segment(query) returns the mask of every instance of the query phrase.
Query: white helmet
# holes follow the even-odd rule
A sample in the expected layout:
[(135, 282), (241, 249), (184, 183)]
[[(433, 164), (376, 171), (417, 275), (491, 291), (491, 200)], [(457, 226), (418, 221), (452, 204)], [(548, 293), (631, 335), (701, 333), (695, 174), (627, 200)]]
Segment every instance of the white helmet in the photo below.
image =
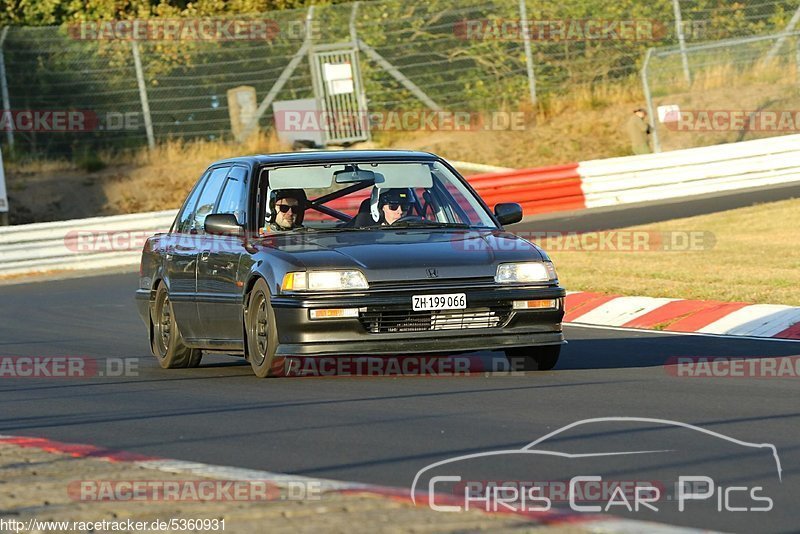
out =
[(377, 223), (383, 221), (383, 214), (381, 209), (383, 205), (392, 202), (410, 204), (414, 197), (412, 191), (407, 188), (385, 188), (373, 187), (370, 197), (370, 212), (373, 220)]

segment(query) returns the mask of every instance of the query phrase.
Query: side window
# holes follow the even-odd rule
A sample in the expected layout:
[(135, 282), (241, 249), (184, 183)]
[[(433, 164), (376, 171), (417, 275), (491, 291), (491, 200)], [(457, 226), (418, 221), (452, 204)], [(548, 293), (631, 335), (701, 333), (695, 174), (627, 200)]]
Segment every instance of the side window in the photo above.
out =
[(190, 230), (196, 233), (203, 233), (205, 218), (212, 212), (219, 194), (225, 177), (230, 167), (222, 167), (213, 170), (208, 178), (198, 201)]
[(239, 224), (244, 226), (245, 222), (245, 218), (247, 195), (247, 189), (246, 185), (247, 169), (242, 167), (233, 167), (228, 175), (218, 206), (215, 212), (222, 214), (229, 213), (235, 215)]
[(210, 173), (211, 172), (206, 172), (198, 181), (185, 202), (177, 218), (172, 231), (179, 233), (184, 233), (189, 232), (197, 201), (203, 189), (204, 184)]

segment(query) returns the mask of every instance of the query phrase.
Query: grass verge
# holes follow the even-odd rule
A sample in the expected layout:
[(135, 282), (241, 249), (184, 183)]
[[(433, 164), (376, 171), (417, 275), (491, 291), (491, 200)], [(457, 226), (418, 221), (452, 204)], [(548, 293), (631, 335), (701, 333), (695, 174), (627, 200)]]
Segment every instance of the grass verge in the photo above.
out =
[[(683, 241), (684, 231), (702, 235), (702, 243), (689, 250), (632, 250), (623, 252), (603, 250), (584, 251), (571, 249), (565, 239), (562, 245), (548, 250), (558, 269), (561, 282), (568, 290), (587, 291), (611, 294), (793, 305), (800, 305), (800, 250), (795, 246), (800, 220), (800, 199), (792, 199), (712, 214), (622, 229), (614, 232), (642, 232), (656, 243), (665, 236), (677, 236), (676, 241)], [(547, 250), (547, 239), (539, 243)]]

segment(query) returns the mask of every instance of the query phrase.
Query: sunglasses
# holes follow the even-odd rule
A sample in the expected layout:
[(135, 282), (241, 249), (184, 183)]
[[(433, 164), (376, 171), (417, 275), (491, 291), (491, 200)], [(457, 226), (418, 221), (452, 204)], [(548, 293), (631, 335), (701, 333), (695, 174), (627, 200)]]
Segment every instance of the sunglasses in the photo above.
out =
[(410, 204), (404, 203), (390, 203), (392, 202), (385, 204), (390, 210), (395, 211), (401, 208), (404, 212), (405, 211), (409, 208)]
[(283, 213), (287, 213), (291, 210), (293, 214), (298, 214), (301, 212), (301, 208), (298, 204), (298, 206), (291, 206), (287, 205), (283, 204), (285, 205), (278, 205), (276, 206), (282, 214)]

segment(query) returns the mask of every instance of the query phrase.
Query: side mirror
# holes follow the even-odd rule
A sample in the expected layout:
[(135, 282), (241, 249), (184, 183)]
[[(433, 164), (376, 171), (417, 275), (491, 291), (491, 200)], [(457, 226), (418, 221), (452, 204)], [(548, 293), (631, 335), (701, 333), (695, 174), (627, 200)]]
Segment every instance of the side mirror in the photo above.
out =
[(227, 213), (225, 214), (211, 214), (206, 217), (204, 224), (204, 229), (207, 234), (215, 235), (241, 237), (244, 236), (244, 228), (240, 225), (234, 214)]
[(495, 215), (501, 225), (512, 224), (521, 221), (523, 216), (523, 211), (520, 205), (516, 203), (499, 203), (494, 208)]

